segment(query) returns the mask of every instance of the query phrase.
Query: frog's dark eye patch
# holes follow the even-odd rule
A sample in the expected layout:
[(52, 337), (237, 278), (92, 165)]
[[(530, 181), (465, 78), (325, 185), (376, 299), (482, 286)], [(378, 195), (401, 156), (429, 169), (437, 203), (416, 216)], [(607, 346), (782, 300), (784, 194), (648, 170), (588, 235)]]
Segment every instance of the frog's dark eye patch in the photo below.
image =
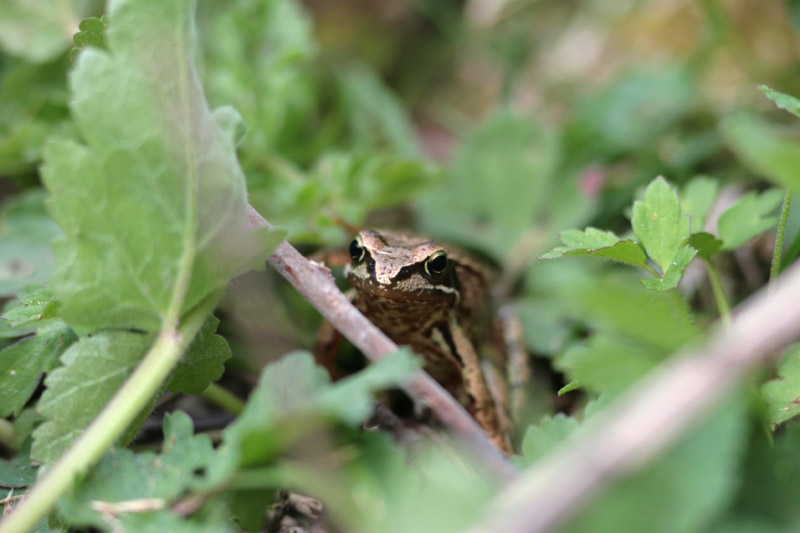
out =
[(427, 258), (424, 264), (424, 269), (426, 274), (431, 277), (440, 276), (447, 268), (449, 263), (446, 252), (442, 250), (439, 250)]
[(357, 237), (350, 243), (349, 250), (350, 256), (353, 262), (356, 263), (360, 262), (364, 258), (366, 251), (359, 237)]

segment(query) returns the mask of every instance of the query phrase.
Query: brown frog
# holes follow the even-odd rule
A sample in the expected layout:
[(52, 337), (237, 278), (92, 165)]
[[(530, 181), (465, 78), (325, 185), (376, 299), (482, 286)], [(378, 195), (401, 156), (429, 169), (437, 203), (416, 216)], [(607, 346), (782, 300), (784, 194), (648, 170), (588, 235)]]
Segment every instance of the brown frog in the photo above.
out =
[(489, 292), (491, 271), (483, 264), (457, 248), (444, 246), (410, 233), (364, 230), (357, 235), (349, 246), (350, 264), (345, 267), (346, 277), (355, 290), (354, 304), (397, 344), (410, 346), (425, 359), (425, 370), (465, 406), (501, 450), (510, 454), (509, 423), (502, 407), (508, 402), (497, 397), (505, 387), (490, 387), (484, 373), (490, 367), (480, 358), (478, 349), (486, 335), (491, 310)]

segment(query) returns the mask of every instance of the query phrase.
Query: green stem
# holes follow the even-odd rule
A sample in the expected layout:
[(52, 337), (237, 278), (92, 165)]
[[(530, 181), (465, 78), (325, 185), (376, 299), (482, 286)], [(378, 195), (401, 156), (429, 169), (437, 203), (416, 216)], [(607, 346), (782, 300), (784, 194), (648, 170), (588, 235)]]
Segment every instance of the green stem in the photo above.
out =
[(716, 267), (709, 258), (704, 260), (707, 267), (709, 278), (714, 296), (716, 301), (722, 323), (727, 328), (730, 324), (730, 308), (719, 273)]
[(206, 318), (205, 313), (191, 313), (180, 328), (165, 326), (135, 371), (91, 424), (53, 466), (49, 468), (21, 503), (0, 525), (0, 533), (25, 533), (33, 529), (36, 523), (50, 512), (59, 498), (70, 488), (77, 477), (95, 464), (129, 426), (156, 392), (175, 366), (186, 348)]
[(676, 288), (666, 291), (672, 298), (675, 302), (676, 307), (682, 313), (683, 317), (687, 324), (694, 324), (695, 320), (688, 306), (684, 300), (682, 294), (680, 290)]
[(791, 201), (792, 193), (791, 188), (787, 188), (785, 194), (778, 226), (776, 236), (775, 246), (773, 252), (769, 282), (770, 287), (774, 285), (781, 271), (781, 260), (783, 252), (784, 242), (787, 222), (791, 205)]
[(203, 397), (223, 408), (234, 415), (239, 415), (244, 411), (245, 403), (234, 395), (231, 392), (215, 383), (210, 383), (206, 389), (202, 393)]

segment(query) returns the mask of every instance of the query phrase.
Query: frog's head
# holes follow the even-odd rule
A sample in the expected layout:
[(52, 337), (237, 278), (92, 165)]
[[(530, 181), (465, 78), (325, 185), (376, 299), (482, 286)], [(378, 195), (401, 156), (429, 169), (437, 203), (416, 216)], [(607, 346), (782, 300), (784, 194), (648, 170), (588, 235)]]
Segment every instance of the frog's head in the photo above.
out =
[(357, 235), (351, 243), (349, 248), (351, 262), (345, 269), (348, 280), (355, 290), (364, 295), (384, 298), (416, 300), (449, 299), (458, 299), (457, 281), (452, 263), (443, 247), (429, 240), (405, 233), (381, 232), (374, 230), (364, 230)]

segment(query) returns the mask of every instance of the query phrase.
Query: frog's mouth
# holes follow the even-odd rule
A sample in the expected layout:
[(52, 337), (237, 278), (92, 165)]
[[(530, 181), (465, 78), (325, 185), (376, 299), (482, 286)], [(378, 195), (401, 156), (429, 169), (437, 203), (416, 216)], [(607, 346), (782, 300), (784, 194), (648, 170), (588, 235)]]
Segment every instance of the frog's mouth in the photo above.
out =
[(450, 299), (458, 299), (458, 292), (455, 288), (443, 285), (423, 286), (413, 283), (413, 280), (407, 280), (391, 284), (383, 284), (373, 280), (366, 280), (358, 278), (351, 278), (350, 283), (357, 292), (372, 297), (392, 300), (413, 302), (418, 301), (442, 301)]

